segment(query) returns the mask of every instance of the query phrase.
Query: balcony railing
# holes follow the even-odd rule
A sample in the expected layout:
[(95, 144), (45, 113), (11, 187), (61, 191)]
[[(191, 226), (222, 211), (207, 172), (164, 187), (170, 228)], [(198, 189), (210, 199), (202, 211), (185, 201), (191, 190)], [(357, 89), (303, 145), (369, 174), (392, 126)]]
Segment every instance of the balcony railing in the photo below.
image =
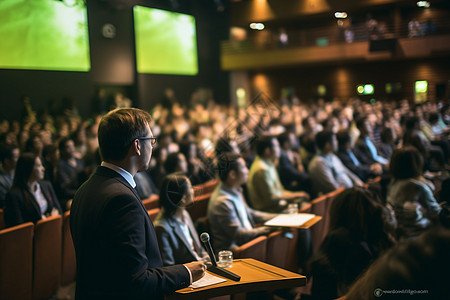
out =
[(410, 26), (409, 22), (402, 22), (397, 26), (379, 23), (375, 30), (370, 30), (365, 23), (354, 25), (346, 28), (337, 26), (333, 27), (300, 30), (287, 32), (288, 40), (286, 43), (281, 43), (279, 33), (267, 33), (259, 35), (257, 31), (255, 36), (241, 41), (233, 40), (222, 42), (222, 55), (229, 55), (271, 50), (280, 49), (289, 49), (302, 47), (325, 46), (366, 41), (373, 39), (384, 39), (395, 38), (399, 39), (406, 38), (413, 38), (425, 36), (445, 34), (450, 34), (450, 18), (435, 18), (428, 22), (421, 22), (414, 27)]

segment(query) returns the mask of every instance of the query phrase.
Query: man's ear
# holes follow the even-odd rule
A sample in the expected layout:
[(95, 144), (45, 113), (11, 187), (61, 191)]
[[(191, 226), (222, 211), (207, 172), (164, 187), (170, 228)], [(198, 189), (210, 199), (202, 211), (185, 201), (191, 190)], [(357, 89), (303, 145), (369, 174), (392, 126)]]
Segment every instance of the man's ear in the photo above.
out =
[(138, 139), (135, 139), (133, 142), (131, 148), (130, 146), (130, 151), (132, 151), (138, 155), (142, 154), (141, 153), (141, 144)]
[(237, 172), (234, 170), (230, 170), (228, 174), (228, 176), (231, 180), (235, 180), (237, 176)]

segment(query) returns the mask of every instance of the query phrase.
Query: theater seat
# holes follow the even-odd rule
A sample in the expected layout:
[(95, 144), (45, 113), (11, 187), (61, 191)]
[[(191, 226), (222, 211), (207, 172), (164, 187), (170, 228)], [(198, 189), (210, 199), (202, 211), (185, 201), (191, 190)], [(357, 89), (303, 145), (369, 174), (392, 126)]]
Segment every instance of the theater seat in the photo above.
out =
[(75, 281), (76, 277), (76, 260), (75, 251), (71, 234), (70, 229), (70, 211), (66, 211), (64, 215), (63, 221), (62, 236), (62, 258), (61, 281), (61, 285), (66, 285), (71, 283)]
[(146, 210), (149, 210), (160, 207), (159, 206), (159, 196), (155, 194), (148, 198), (143, 200), (142, 201)]
[(32, 291), (32, 275), (33, 231), (34, 227), (33, 223), (27, 223), (6, 229), (0, 231), (0, 299), (16, 300), (27, 300), (31, 299)]
[[(291, 247), (292, 238), (287, 237), (283, 231), (272, 232), (268, 237), (267, 242), (267, 248), (266, 261), (267, 263), (281, 268), (286, 269), (288, 264), (290, 245)], [(291, 233), (291, 234), (293, 238), (293, 234)]]
[(4, 210), (2, 209), (0, 209), (0, 230), (4, 229), (5, 227), (4, 214)]
[(214, 180), (211, 180), (202, 184), (193, 186), (194, 192), (194, 197), (202, 196), (203, 195), (207, 194), (211, 194), (214, 190), (218, 183), (218, 180), (216, 179), (212, 179)]
[(47, 299), (55, 293), (60, 285), (61, 277), (61, 265), (62, 243), (62, 217), (59, 215), (40, 220), (36, 223), (34, 237), (33, 273), (33, 286), (32, 299), (34, 300)]
[(155, 209), (151, 209), (147, 211), (152, 222), (155, 220), (160, 211), (160, 209), (158, 208), (153, 208)]
[(199, 196), (195, 196), (191, 205), (186, 208), (190, 215), (194, 223), (200, 218), (206, 216), (207, 212), (208, 203), (211, 196), (211, 194), (207, 194)]
[(236, 258), (251, 258), (264, 262), (266, 261), (267, 237), (265, 236), (260, 236), (242, 245), (235, 251), (234, 256)]

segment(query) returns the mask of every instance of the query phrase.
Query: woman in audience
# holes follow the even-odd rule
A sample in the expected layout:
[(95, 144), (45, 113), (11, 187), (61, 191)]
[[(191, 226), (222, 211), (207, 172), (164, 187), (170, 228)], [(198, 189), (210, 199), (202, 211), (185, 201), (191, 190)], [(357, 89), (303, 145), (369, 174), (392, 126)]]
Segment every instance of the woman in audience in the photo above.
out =
[(346, 296), (345, 300), (376, 299), (449, 299), (450, 295), (450, 287), (447, 274), (450, 267), (450, 231), (446, 230), (431, 230), (421, 235), (418, 239), (402, 243), (390, 250), (372, 265), (367, 271), (352, 287)]
[(388, 216), (385, 208), (377, 201), (376, 196), (366, 189), (359, 187), (355, 187), (344, 191), (333, 200), (330, 209), (330, 218), (329, 231), (318, 251), (309, 262), (309, 266), (313, 279), (311, 292), (313, 299), (333, 299), (344, 295), (353, 283), (373, 261), (394, 244), (394, 240), (389, 233), (390, 227), (387, 221)]
[(39, 157), (33, 153), (24, 153), (19, 158), (17, 165), (12, 187), (6, 196), (5, 215), (5, 222), (7, 227), (12, 227), (23, 223), (30, 222), (34, 223), (49, 216), (57, 215), (62, 213), (60, 205), (52, 186), (50, 182), (44, 180), (44, 168)]
[(398, 222), (397, 234), (399, 239), (410, 238), (416, 237), (422, 232), (436, 223), (441, 209), (434, 196), (429, 184), (422, 175), (423, 169), (423, 158), (418, 150), (410, 145), (405, 147), (395, 150), (392, 155), (390, 163), (390, 171), (392, 179), (389, 189), (387, 199), (388, 203), (392, 205)]
[(164, 265), (168, 265), (181, 264), (196, 260), (208, 261), (208, 255), (202, 246), (199, 240), (199, 236), (195, 228), (192, 220), (189, 214), (186, 210), (186, 207), (192, 204), (193, 198), (193, 189), (189, 180), (186, 176), (177, 174), (172, 174), (166, 176), (163, 180), (159, 197), (159, 202), (161, 210), (154, 223), (161, 255)]

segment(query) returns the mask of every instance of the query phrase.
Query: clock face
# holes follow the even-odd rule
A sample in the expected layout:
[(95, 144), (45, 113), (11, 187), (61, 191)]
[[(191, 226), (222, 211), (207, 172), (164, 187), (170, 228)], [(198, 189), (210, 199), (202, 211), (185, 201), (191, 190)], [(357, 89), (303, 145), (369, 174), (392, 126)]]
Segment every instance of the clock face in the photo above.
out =
[(115, 37), (116, 35), (116, 29), (114, 25), (110, 24), (104, 24), (102, 28), (102, 33), (103, 37), (111, 39)]

